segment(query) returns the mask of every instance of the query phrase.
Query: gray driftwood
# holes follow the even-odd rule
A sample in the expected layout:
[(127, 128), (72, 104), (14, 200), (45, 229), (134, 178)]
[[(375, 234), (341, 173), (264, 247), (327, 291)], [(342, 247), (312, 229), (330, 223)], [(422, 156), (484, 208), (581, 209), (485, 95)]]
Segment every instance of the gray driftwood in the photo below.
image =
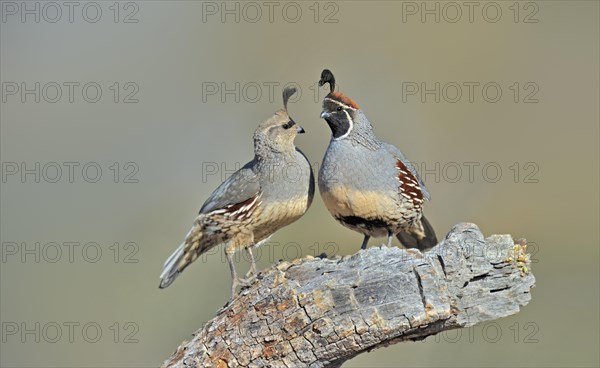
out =
[(441, 243), (423, 255), (419, 251), (375, 246), (352, 255), (330, 259), (307, 257), (290, 262), (284, 261), (262, 272), (260, 279), (240, 293), (232, 303), (193, 335), (191, 341), (182, 343), (162, 367), (337, 367), (358, 354), (400, 342), (420, 340), (445, 330), (466, 327), (514, 314), (531, 300), (530, 290), (536, 281), (529, 268), (529, 258), (525, 253), (524, 241), (514, 242), (510, 235), (493, 235), (486, 239), (475, 224), (463, 223), (455, 226)]

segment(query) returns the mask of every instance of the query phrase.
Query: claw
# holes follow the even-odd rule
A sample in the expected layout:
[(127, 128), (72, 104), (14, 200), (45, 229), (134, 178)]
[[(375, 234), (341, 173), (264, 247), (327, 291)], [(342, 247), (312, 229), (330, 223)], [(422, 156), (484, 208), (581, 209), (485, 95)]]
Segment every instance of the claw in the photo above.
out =
[(254, 257), (250, 248), (248, 247), (246, 250), (248, 254), (251, 261), (251, 265), (250, 270), (246, 273), (245, 278), (238, 277), (236, 272), (234, 263), (232, 253), (226, 253), (227, 260), (229, 265), (232, 279), (231, 288), (230, 300), (223, 308), (227, 307), (233, 300), (235, 298), (237, 286), (249, 286), (257, 279), (256, 264)]
[(242, 278), (238, 277), (238, 284), (242, 286), (248, 286), (252, 284), (256, 279), (257, 278), (255, 274), (252, 274), (251, 276), (244, 278)]

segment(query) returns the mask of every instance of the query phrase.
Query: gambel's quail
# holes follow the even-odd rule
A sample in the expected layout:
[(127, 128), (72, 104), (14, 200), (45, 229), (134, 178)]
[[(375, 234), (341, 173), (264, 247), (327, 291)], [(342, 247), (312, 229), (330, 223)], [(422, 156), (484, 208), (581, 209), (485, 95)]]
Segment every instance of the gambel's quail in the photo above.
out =
[(374, 135), (371, 124), (363, 112), (354, 101), (335, 89), (335, 79), (330, 70), (324, 69), (321, 75), (319, 86), (329, 83), (331, 92), (324, 98), (321, 116), (330, 127), (332, 135), (320, 169), (318, 181), (320, 192), (326, 206), (335, 219), (345, 226), (364, 235), (362, 249), (366, 248), (370, 237), (388, 236), (388, 245), (390, 247), (394, 233), (405, 247), (426, 250), (436, 245), (437, 241), (433, 228), (422, 214), (423, 199), (430, 199), (429, 193), (414, 167), (397, 147), (380, 140)]
[[(254, 134), (254, 158), (222, 183), (210, 196), (203, 205), (184, 241), (166, 261), (160, 279), (160, 288), (165, 288), (171, 284), (182, 271), (203, 253), (217, 245), (224, 244), (224, 249), (231, 273), (231, 300), (235, 296), (236, 285), (246, 285), (253, 280), (256, 270), (256, 265), (251, 247), (257, 247), (279, 229), (299, 219), (311, 205), (314, 194), (314, 179), (311, 166), (303, 153), (294, 146), (294, 140), (298, 133), (304, 133), (304, 129), (300, 126), (287, 114), (287, 101), (296, 92), (296, 88), (286, 88), (283, 92), (284, 108), (276, 112), (274, 116), (259, 125)], [(233, 260), (233, 254), (244, 247), (251, 261), (251, 268), (245, 280), (237, 276)], [(289, 174), (292, 165), (295, 175)]]

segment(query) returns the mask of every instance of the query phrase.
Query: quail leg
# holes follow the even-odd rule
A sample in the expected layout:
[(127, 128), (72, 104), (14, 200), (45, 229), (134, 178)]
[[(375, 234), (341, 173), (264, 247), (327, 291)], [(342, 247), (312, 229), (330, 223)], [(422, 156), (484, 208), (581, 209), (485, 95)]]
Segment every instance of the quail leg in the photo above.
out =
[(234, 254), (226, 253), (226, 257), (230, 268), (231, 276), (231, 286), (230, 303), (234, 298), (236, 289), (239, 283), (238, 277), (236, 272), (234, 263), (233, 259), (233, 255)]
[(367, 248), (368, 242), (370, 238), (370, 236), (368, 235), (364, 235), (364, 239), (362, 245), (361, 244), (361, 249), (363, 249), (363, 250)]
[(390, 247), (392, 246), (393, 233), (390, 231), (388, 231), (388, 239), (387, 246)]
[(247, 280), (249, 279), (253, 280), (256, 276), (257, 268), (256, 263), (251, 247), (246, 247), (245, 249), (247, 253), (251, 263), (251, 266), (249, 270), (246, 274), (245, 276)]
[(256, 268), (256, 266), (254, 258), (250, 250), (251, 259), (253, 266), (254, 271), (251, 277), (245, 278), (240, 278), (237, 274), (233, 258), (233, 253), (226, 253), (226, 257), (230, 268), (232, 282), (231, 285), (231, 289), (230, 302), (234, 299), (237, 286), (247, 286), (251, 284), (255, 279), (254, 273)]

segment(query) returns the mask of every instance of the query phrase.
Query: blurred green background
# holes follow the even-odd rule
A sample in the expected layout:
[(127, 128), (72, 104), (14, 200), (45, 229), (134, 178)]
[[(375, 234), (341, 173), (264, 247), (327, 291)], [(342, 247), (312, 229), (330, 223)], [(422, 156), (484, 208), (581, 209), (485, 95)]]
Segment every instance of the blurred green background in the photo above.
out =
[[(531, 303), (518, 314), (487, 325), (442, 334), (419, 343), (405, 343), (363, 354), (344, 365), (348, 367), (455, 366), (599, 366), (599, 5), (598, 1), (475, 2), (471, 9), (462, 3), (373, 1), (272, 3), (169, 1), (47, 3), (2, 1), (0, 31), (2, 97), (1, 112), (1, 313), (2, 327), (1, 366), (6, 367), (144, 367), (160, 365), (182, 341), (213, 316), (228, 298), (230, 278), (221, 248), (194, 263), (168, 290), (157, 289), (162, 263), (183, 239), (204, 199), (233, 169), (251, 159), (253, 129), (281, 106), (280, 94), (285, 84), (295, 82), (302, 95), (289, 105), (291, 114), (308, 132), (296, 140), (317, 170), (331, 133), (319, 116), (320, 101), (326, 92), (315, 85), (324, 66), (332, 69), (343, 92), (355, 99), (373, 123), (378, 136), (399, 146), (419, 167), (433, 197), (424, 210), (441, 238), (458, 221), (476, 222), (485, 234), (506, 233), (529, 239), (537, 282)], [(356, 252), (363, 237), (340, 226), (332, 219), (317, 196), (311, 209), (302, 219), (277, 233), (260, 253), (259, 267), (307, 254)], [(248, 263), (241, 259), (239, 269), (245, 271)]]

